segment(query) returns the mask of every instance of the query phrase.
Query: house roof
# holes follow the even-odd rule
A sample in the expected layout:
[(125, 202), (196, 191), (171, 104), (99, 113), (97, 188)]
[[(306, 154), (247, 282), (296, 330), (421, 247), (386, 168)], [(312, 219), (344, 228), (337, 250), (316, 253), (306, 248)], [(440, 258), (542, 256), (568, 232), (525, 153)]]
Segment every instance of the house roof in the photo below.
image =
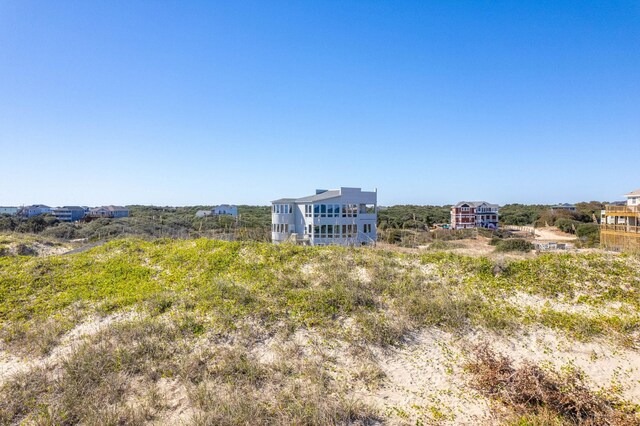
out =
[(636, 190), (629, 193), (624, 196), (626, 197), (633, 197), (640, 196), (640, 189), (636, 189)]
[(310, 196), (300, 198), (295, 201), (300, 202), (312, 202), (324, 200), (333, 198), (341, 196), (341, 190), (328, 190), (317, 194)]
[(490, 207), (498, 207), (500, 206), (496, 204), (492, 204), (485, 201), (462, 201), (458, 203), (453, 207), (460, 207), (466, 204), (467, 205), (471, 207), (478, 207), (482, 205), (486, 205)]
[(90, 210), (93, 211), (103, 210), (113, 211), (120, 211), (129, 210), (126, 208), (121, 206), (117, 206), (109, 205), (111, 206), (107, 206), (97, 207)]
[(272, 201), (272, 203), (284, 203), (288, 202), (305, 203), (310, 203), (329, 199), (339, 197), (341, 194), (341, 190), (337, 189), (338, 190), (330, 190), (324, 191), (314, 195), (298, 198), (284, 198), (277, 200)]
[(554, 207), (574, 207), (575, 209), (575, 205), (568, 203), (560, 203), (553, 206)]
[(55, 209), (55, 210), (59, 210), (63, 209), (68, 210), (84, 210), (84, 208), (79, 206), (63, 206)]

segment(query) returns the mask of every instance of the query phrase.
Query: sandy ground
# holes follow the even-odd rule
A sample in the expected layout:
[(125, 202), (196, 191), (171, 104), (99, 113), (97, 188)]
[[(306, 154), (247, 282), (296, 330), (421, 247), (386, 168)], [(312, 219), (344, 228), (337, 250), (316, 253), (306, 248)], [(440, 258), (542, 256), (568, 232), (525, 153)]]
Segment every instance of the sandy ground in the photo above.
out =
[(26, 371), (31, 368), (41, 366), (52, 366), (57, 364), (65, 357), (72, 353), (75, 348), (82, 342), (84, 338), (95, 334), (104, 329), (113, 323), (132, 319), (136, 317), (136, 314), (132, 312), (122, 312), (99, 318), (92, 318), (78, 325), (68, 332), (60, 339), (60, 343), (46, 356), (37, 358), (25, 356), (21, 357), (7, 351), (5, 347), (0, 347), (0, 385), (9, 378), (17, 373)]
[(10, 234), (0, 234), (0, 248), (4, 247), (6, 251), (4, 256), (14, 256), (19, 254), (21, 245), (25, 254), (42, 257), (59, 255), (68, 251), (72, 248), (72, 244), (66, 243), (60, 243), (44, 240), (46, 239), (36, 240), (21, 236), (17, 238)]
[[(517, 365), (529, 360), (543, 367), (557, 370), (576, 369), (583, 371), (594, 390), (617, 387), (623, 397), (631, 401), (640, 401), (640, 351), (619, 347), (603, 341), (577, 342), (549, 329), (537, 328), (513, 335), (501, 335), (481, 329), (476, 329), (464, 335), (456, 335), (433, 327), (414, 333), (403, 346), (387, 349), (372, 347), (368, 358), (352, 353), (346, 343), (317, 336), (306, 330), (299, 330), (286, 342), (274, 340), (256, 349), (262, 362), (276, 362), (283, 352), (279, 349), (286, 344), (298, 345), (306, 358), (321, 357), (328, 361), (335, 380), (350, 391), (353, 397), (376, 407), (390, 425), (421, 424), (466, 425), (490, 425), (499, 423), (501, 411), (496, 404), (473, 390), (464, 368), (471, 350), (478, 344), (489, 343), (492, 349), (513, 359)], [(21, 358), (0, 350), (0, 384), (18, 372), (37, 366), (53, 368), (85, 338), (116, 322), (134, 318), (134, 313), (124, 313), (88, 320), (64, 335), (59, 346), (47, 356), (34, 359)], [(163, 378), (157, 384), (157, 390), (165, 405), (159, 424), (176, 424), (188, 421), (193, 413), (184, 386), (172, 378)], [(383, 373), (374, 381), (357, 377), (364, 366), (372, 366)]]
[(561, 241), (563, 242), (574, 241), (577, 239), (575, 235), (563, 232), (555, 227), (546, 227), (542, 228), (535, 228), (535, 242), (556, 242)]
[(493, 350), (512, 358), (517, 366), (526, 361), (534, 362), (543, 367), (557, 370), (578, 369), (584, 372), (593, 390), (615, 388), (620, 389), (622, 396), (630, 401), (640, 401), (640, 352), (631, 349), (615, 348), (604, 342), (576, 342), (548, 329), (538, 329), (512, 336), (502, 336), (479, 329), (461, 338), (435, 329), (421, 331), (411, 344), (386, 352), (378, 351), (379, 363), (386, 375), (386, 379), (380, 389), (372, 391), (362, 390), (357, 393), (362, 399), (379, 407), (382, 412), (391, 418), (391, 424), (407, 424), (490, 425), (498, 423), (499, 411), (492, 409), (493, 403), (472, 389), (463, 367), (468, 355), (468, 350), (478, 344), (489, 343)]
[[(495, 253), (495, 247), (489, 244), (490, 238), (478, 236), (474, 238), (446, 241), (453, 247), (445, 249), (445, 251), (451, 251), (459, 254), (476, 257), (483, 256), (500, 259), (517, 259), (530, 258), (535, 256), (535, 252), (527, 253)], [(514, 237), (526, 239), (533, 243), (543, 243), (556, 242), (567, 243), (569, 248), (573, 247), (572, 243), (577, 241), (576, 236), (562, 231), (555, 227), (535, 228), (535, 237), (531, 236), (531, 232), (523, 231), (511, 230)], [(395, 245), (382, 242), (378, 242), (375, 248), (407, 253), (420, 253), (429, 250), (429, 244), (419, 246), (415, 248), (402, 247)]]

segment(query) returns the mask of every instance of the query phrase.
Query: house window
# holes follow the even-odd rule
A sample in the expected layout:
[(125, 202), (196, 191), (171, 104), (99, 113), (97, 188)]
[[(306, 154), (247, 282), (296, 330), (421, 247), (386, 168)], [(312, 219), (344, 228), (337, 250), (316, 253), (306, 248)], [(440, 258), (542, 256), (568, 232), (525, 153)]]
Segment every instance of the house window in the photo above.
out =
[(326, 217), (327, 209), (327, 205), (323, 204), (321, 204), (320, 207), (320, 211), (321, 215), (320, 216), (322, 217)]
[(315, 204), (313, 205), (314, 213), (314, 217), (316, 217), (316, 218), (320, 216), (320, 206), (319, 204)]

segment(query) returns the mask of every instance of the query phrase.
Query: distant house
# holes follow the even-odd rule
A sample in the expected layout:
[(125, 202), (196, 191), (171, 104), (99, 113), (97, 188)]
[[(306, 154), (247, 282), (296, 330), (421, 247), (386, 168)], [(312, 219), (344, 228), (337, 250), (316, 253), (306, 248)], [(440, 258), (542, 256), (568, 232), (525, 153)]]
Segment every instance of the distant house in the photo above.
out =
[(288, 241), (311, 245), (354, 245), (373, 244), (376, 240), (377, 206), (377, 192), (371, 192), (363, 191), (359, 188), (351, 188), (343, 187), (335, 190), (316, 190), (316, 195), (300, 198), (285, 198), (272, 201), (272, 241), (276, 243)]
[(222, 205), (216, 206), (209, 210), (200, 210), (196, 212), (195, 216), (199, 218), (210, 216), (227, 216), (238, 217), (238, 209), (236, 205), (228, 205), (224, 204)]
[(497, 229), (499, 220), (499, 205), (493, 204), (483, 201), (462, 201), (451, 207), (451, 228), (454, 229), (480, 228)]
[(120, 218), (129, 216), (129, 211), (126, 207), (117, 206), (109, 205), (111, 206), (106, 206), (90, 209), (86, 216), (90, 218)]
[(224, 205), (215, 206), (212, 210), (212, 214), (215, 215), (229, 215), (235, 217), (239, 216), (238, 215), (238, 210), (237, 206), (233, 205), (229, 205), (223, 204)]
[(564, 210), (574, 212), (577, 210), (575, 205), (567, 203), (560, 203), (562, 204), (558, 204), (551, 207), (552, 210)]
[(63, 207), (59, 207), (52, 210), (52, 213), (58, 220), (66, 222), (74, 222), (83, 219), (86, 213), (85, 207), (75, 206), (65, 206)]
[(0, 216), (1, 214), (10, 215), (17, 215), (19, 208), (17, 207), (0, 206)]
[(600, 240), (603, 247), (611, 249), (622, 250), (636, 250), (640, 249), (640, 188), (625, 195), (627, 199), (626, 204), (614, 203), (605, 206), (605, 210), (602, 211), (602, 216), (600, 228)]
[(35, 205), (25, 206), (18, 210), (18, 215), (29, 218), (43, 214), (51, 213), (51, 207), (44, 205), (35, 204)]
[(625, 203), (629, 206), (640, 206), (640, 189), (631, 192), (625, 195), (627, 199), (627, 203)]

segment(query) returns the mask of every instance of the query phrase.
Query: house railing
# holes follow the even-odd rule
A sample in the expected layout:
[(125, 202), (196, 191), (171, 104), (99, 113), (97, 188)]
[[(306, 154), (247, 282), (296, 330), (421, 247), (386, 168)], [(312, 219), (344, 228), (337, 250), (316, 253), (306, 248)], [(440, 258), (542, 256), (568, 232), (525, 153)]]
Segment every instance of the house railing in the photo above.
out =
[(608, 213), (636, 213), (640, 214), (640, 206), (622, 206), (606, 205), (605, 208), (605, 212)]
[(616, 231), (620, 232), (633, 233), (640, 233), (640, 226), (617, 225), (604, 224), (601, 225), (601, 230)]

